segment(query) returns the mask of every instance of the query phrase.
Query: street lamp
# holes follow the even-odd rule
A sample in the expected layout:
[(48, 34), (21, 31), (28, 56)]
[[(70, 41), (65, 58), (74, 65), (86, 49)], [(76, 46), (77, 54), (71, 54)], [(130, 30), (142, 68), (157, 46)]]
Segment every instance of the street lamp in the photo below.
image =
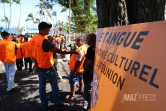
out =
[[(70, 24), (71, 18), (70, 18), (71, 4), (71, 0), (69, 0), (69, 12), (68, 21), (69, 19), (68, 24), (68, 37), (66, 37), (66, 44), (69, 44), (71, 42), (70, 39)], [(70, 60), (70, 54), (66, 54), (65, 56), (66, 60)]]

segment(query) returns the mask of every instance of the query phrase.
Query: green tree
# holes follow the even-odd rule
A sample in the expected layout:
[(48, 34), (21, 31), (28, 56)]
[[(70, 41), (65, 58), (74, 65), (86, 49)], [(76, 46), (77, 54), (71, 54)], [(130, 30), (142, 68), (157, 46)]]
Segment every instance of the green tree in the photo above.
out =
[[(39, 7), (39, 11), (38, 10), (37, 15), (39, 13), (40, 17), (40, 21), (43, 21), (43, 18), (45, 18), (45, 15), (47, 20), (47, 15), (51, 18), (51, 15), (49, 11), (50, 10), (52, 10), (52, 5), (50, 4), (46, 4), (46, 2), (41, 2), (44, 0), (40, 0), (40, 2), (37, 6), (36, 4), (36, 7)], [(45, 11), (47, 14), (46, 16)]]
[(114, 26), (123, 25), (140, 23), (156, 21), (164, 20), (165, 19), (164, 14), (165, 16), (165, 0), (108, 0), (96, 0), (97, 7), (98, 23), (98, 27), (100, 28)]
[(53, 11), (51, 15), (52, 15), (53, 23), (54, 26), (54, 17), (56, 20), (57, 12), (55, 11)]
[(8, 17), (5, 16), (4, 19), (1, 19), (1, 22), (5, 22), (7, 25), (6, 29), (8, 30), (9, 29), (9, 25), (10, 21), (9, 21)]
[[(4, 17), (6, 17), (5, 4), (6, 2), (7, 4), (10, 3), (10, 0), (1, 0), (1, 3), (3, 3)], [(8, 27), (8, 26), (7, 22), (5, 22), (6, 26), (6, 30)]]
[[(75, 32), (92, 32), (96, 31), (97, 27), (97, 18), (95, 4), (95, 0), (72, 0), (71, 5), (72, 17), (71, 22), (72, 20), (72, 25), (76, 25), (74, 26)], [(69, 0), (44, 0), (47, 1), (49, 5), (51, 3), (49, 2), (58, 3), (62, 6), (64, 7), (62, 11), (63, 13), (65, 10), (65, 8), (69, 8)]]
[(10, 19), (8, 27), (8, 31), (11, 27), (9, 26), (11, 25), (12, 17), (12, 2), (13, 1), (9, 0), (10, 2), (9, 1), (10, 9)]
[(1, 25), (0, 30), (0, 34), (2, 32), (3, 28)]
[(34, 23), (37, 24), (41, 23), (40, 22), (40, 19), (38, 18), (37, 17)]
[(24, 28), (16, 28), (20, 35), (22, 33)]
[(28, 13), (28, 18), (24, 21), (32, 21), (33, 25), (33, 29), (34, 28), (35, 20), (34, 16), (31, 12), (29, 15)]

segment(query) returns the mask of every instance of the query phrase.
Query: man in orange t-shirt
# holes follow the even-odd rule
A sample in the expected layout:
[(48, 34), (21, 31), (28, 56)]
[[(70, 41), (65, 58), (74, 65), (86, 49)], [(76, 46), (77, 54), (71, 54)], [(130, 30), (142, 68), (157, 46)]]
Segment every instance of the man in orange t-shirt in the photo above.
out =
[[(28, 69), (30, 74), (32, 74), (33, 70), (32, 72), (32, 62), (30, 58), (29, 51), (29, 46), (28, 37), (24, 37), (24, 43), (21, 44), (21, 48), (24, 59), (25, 65), (25, 70), (27, 70)], [(28, 63), (29, 65), (29, 70), (27, 67)]]
[(31, 39), (30, 44), (30, 56), (31, 60), (35, 63), (36, 74), (37, 72), (39, 79), (39, 89), (40, 99), (42, 104), (43, 110), (48, 110), (48, 101), (46, 95), (46, 85), (47, 81), (49, 82), (52, 88), (52, 91), (53, 101), (55, 105), (63, 105), (63, 103), (60, 98), (60, 95), (58, 83), (55, 70), (53, 66), (54, 64), (53, 53), (68, 54), (73, 54), (73, 53), (77, 54), (77, 52), (68, 51), (64, 51), (59, 49), (46, 38), (45, 36), (48, 36), (50, 29), (52, 26), (52, 25), (45, 22), (42, 22), (38, 24), (39, 34), (37, 34)]
[(14, 80), (16, 69), (16, 53), (17, 47), (15, 42), (11, 41), (10, 36), (9, 38), (9, 33), (7, 32), (2, 32), (1, 35), (3, 39), (3, 40), (0, 41), (0, 51), (1, 49), (0, 58), (0, 62), (1, 60), (4, 64), (6, 72), (6, 76), (8, 84), (7, 87), (7, 93), (11, 93), (15, 91), (14, 84)]
[(16, 59), (17, 71), (21, 74), (22, 69), (23, 65), (23, 57), (21, 47), (22, 42), (22, 38), (19, 38), (17, 41), (18, 51), (17, 49), (16, 55)]

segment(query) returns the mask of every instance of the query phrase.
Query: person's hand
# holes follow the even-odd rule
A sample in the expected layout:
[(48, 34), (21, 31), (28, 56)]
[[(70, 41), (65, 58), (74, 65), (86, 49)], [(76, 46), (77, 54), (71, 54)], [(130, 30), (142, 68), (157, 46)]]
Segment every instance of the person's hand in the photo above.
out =
[(38, 65), (36, 63), (34, 66), (34, 72), (36, 73), (38, 69)]

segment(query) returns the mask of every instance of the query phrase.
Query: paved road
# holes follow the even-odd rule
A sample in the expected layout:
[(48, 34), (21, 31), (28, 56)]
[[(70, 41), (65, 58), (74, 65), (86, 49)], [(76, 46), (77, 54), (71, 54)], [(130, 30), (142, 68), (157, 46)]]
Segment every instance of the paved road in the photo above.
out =
[[(40, 104), (38, 89), (38, 78), (36, 74), (29, 74), (25, 71), (23, 71), (23, 74), (20, 74), (16, 73), (15, 80), (15, 86), (16, 86), (18, 90), (17, 92), (12, 94), (13, 95), (6, 95), (6, 84), (7, 84), (4, 67), (2, 63), (0, 63), (0, 111), (40, 111), (42, 110)], [(82, 95), (77, 95), (77, 98), (72, 101), (64, 106), (65, 107), (57, 107), (53, 106), (51, 107), (51, 111), (87, 111), (82, 108), (82, 106), (83, 100)], [(59, 70), (64, 79), (66, 79), (67, 81), (66, 83), (59, 83), (59, 86), (62, 100), (65, 100), (66, 96), (67, 96), (71, 93), (69, 93), (70, 90), (68, 82), (68, 75), (69, 71), (67, 64), (67, 62), (61, 62), (61, 65)], [(46, 87), (47, 91), (47, 95), (48, 99), (52, 104), (51, 88), (49, 84), (48, 83)]]

